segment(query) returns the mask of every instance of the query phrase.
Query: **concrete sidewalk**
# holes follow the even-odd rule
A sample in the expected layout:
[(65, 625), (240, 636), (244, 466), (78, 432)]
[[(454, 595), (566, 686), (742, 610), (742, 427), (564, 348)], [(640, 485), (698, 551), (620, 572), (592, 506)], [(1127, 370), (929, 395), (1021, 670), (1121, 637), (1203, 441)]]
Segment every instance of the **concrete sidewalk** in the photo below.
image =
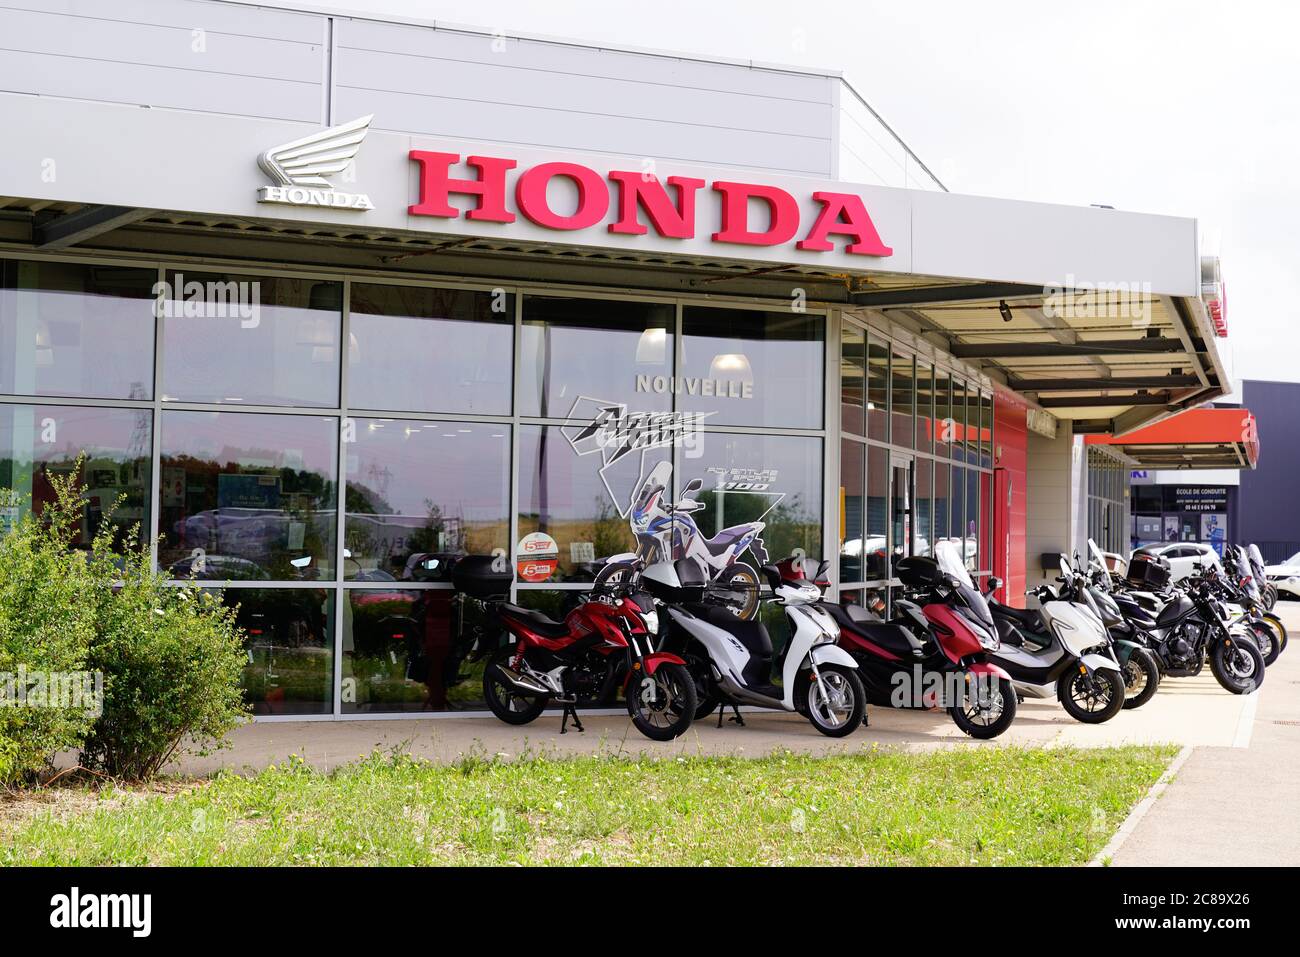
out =
[[(1244, 722), (1231, 746), (1195, 746), (1185, 764), (1113, 856), (1113, 866), (1300, 866), (1300, 821), (1295, 814), (1295, 795), (1300, 792), (1300, 654), (1291, 646), (1268, 670), (1265, 683), (1255, 696), (1256, 708), (1252, 721)], [(1300, 606), (1280, 602), (1278, 612), (1292, 634), (1300, 625)]]
[[(246, 725), (231, 735), (233, 748), (205, 758), (187, 758), (168, 769), (185, 774), (207, 774), (222, 768), (250, 772), (297, 755), (319, 769), (330, 769), (376, 750), (402, 749), (429, 760), (451, 761), (471, 753), (516, 757), (525, 752), (567, 755), (602, 753), (672, 757), (683, 755), (731, 755), (756, 757), (784, 750), (814, 754), (849, 753), (875, 747), (914, 749), (990, 746), (962, 735), (947, 714), (870, 708), (870, 725), (844, 739), (825, 738), (800, 716), (768, 712), (745, 713), (745, 728), (726, 722), (718, 729), (716, 717), (696, 723), (685, 736), (671, 743), (657, 743), (640, 736), (624, 715), (589, 715), (583, 718), (586, 732), (558, 735), (560, 716), (548, 714), (524, 728), (510, 727), (491, 717), (453, 717), (361, 721), (265, 722)], [(1207, 670), (1201, 677), (1166, 681), (1153, 701), (1137, 711), (1126, 711), (1104, 725), (1092, 726), (1072, 721), (1055, 701), (1025, 701), (1011, 729), (996, 744), (1095, 747), (1129, 743), (1170, 743), (1228, 749), (1250, 724), (1254, 699), (1231, 695), (1221, 690)], [(1267, 687), (1286, 683), (1276, 672), (1281, 662), (1270, 671)], [(1300, 669), (1300, 652), (1290, 652), (1291, 664)]]

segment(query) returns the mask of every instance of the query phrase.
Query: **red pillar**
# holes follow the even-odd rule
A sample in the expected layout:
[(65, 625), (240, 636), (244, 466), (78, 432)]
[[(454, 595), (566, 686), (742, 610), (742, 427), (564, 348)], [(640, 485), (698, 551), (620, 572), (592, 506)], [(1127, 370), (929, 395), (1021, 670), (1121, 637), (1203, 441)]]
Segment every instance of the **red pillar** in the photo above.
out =
[(995, 444), (993, 573), (1005, 582), (996, 597), (1000, 602), (1017, 607), (1024, 607), (1026, 580), (1027, 486), (1027, 433), (1025, 408), (1009, 397), (998, 394), (994, 398)]

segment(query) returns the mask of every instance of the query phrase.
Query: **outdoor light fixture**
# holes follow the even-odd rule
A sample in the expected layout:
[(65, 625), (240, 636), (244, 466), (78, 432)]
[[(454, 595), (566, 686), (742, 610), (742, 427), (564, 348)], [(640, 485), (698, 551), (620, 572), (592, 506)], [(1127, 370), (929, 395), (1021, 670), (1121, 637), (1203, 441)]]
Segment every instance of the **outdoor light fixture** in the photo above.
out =
[(35, 343), (35, 365), (39, 368), (50, 368), (54, 362), (54, 354), (50, 332), (48, 324), (43, 320), (37, 324)]
[(734, 379), (744, 382), (752, 383), (753, 379), (751, 366), (747, 356), (743, 354), (718, 354), (712, 359), (709, 376), (714, 379)]
[(636, 364), (641, 365), (662, 365), (666, 359), (666, 348), (667, 328), (653, 327), (644, 330), (640, 335), (636, 351)]
[(1012, 311), (1005, 300), (999, 302), (999, 311), (1004, 322), (1012, 322), (1014, 317)]

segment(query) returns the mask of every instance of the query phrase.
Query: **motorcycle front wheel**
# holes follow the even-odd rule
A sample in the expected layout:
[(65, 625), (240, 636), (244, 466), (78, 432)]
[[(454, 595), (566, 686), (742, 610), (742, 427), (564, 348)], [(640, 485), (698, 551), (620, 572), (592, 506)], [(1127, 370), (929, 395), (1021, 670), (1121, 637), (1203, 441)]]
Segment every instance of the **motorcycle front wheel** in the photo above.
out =
[(1058, 680), (1058, 698), (1069, 715), (1082, 723), (1098, 724), (1110, 720), (1123, 709), (1125, 698), (1125, 683), (1119, 671), (1107, 669), (1097, 669), (1090, 674), (1080, 671), (1076, 665)]
[(653, 675), (640, 671), (632, 672), (625, 691), (628, 712), (633, 723), (641, 733), (652, 740), (669, 741), (679, 736), (687, 730), (695, 718), (698, 705), (694, 681), (685, 667), (671, 662), (660, 664)]
[(1122, 708), (1131, 710), (1140, 707), (1153, 697), (1158, 687), (1160, 679), (1160, 671), (1154, 655), (1144, 648), (1136, 648), (1131, 652), (1128, 660), (1123, 667), (1122, 673), (1125, 685), (1125, 699)]
[(865, 711), (865, 692), (856, 670), (837, 665), (824, 665), (819, 668), (821, 681), (811, 680), (811, 675), (801, 674), (799, 680), (806, 682), (807, 686), (805, 701), (806, 714), (813, 726), (824, 735), (832, 737), (843, 737), (853, 732), (862, 722)]
[(1244, 694), (1254, 692), (1263, 682), (1265, 665), (1260, 651), (1252, 642), (1236, 640), (1230, 641), (1223, 640), (1216, 643), (1210, 654), (1211, 672), (1224, 689), (1234, 694)]
[(975, 681), (976, 686), (974, 692), (965, 694), (962, 701), (950, 706), (949, 713), (957, 727), (967, 735), (977, 739), (985, 740), (996, 738), (1009, 728), (1014, 720), (1018, 701), (1013, 685), (1009, 680), (1000, 677), (994, 678), (979, 677)]
[(1268, 622), (1259, 622), (1249, 625), (1251, 633), (1260, 651), (1266, 666), (1271, 666), (1277, 659), (1281, 652), (1281, 641), (1280, 637)]
[(1288, 637), (1287, 629), (1281, 619), (1277, 614), (1269, 612), (1263, 616), (1265, 621), (1269, 623), (1280, 638), (1281, 650), (1284, 651), (1287, 645)]

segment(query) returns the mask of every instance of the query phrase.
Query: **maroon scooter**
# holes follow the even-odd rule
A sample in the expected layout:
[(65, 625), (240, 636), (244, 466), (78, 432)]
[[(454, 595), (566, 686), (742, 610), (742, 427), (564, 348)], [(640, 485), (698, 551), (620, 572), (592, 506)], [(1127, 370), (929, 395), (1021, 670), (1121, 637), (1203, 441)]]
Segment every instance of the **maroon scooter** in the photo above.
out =
[(976, 590), (941, 570), (933, 558), (916, 556), (903, 559), (894, 567), (909, 596), (894, 602), (898, 617), (887, 623), (871, 610), (858, 605), (823, 604), (840, 626), (839, 644), (856, 660), (868, 700), (874, 704), (899, 708), (947, 709), (955, 724), (966, 734), (979, 739), (993, 739), (1005, 731), (1015, 718), (1017, 700), (1009, 674), (988, 659), (999, 646), (998, 634), (985, 599)]

